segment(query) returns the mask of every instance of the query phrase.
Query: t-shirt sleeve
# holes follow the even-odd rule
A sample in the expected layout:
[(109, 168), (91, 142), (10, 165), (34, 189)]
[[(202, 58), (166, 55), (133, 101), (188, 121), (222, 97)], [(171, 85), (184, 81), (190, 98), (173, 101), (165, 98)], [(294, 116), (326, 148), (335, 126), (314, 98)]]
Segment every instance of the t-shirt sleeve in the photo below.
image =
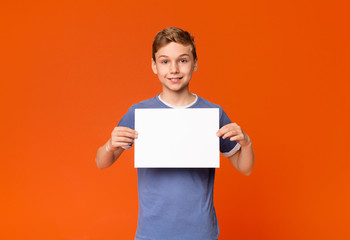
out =
[[(220, 137), (220, 150), (223, 155), (223, 156), (228, 157), (232, 156), (234, 154), (239, 150), (241, 146), (240, 145), (237, 141), (230, 141), (230, 139), (228, 138), (222, 139), (224, 138)], [(230, 123), (231, 123), (231, 121), (225, 112), (221, 109), (220, 120), (220, 128)]]
[[(133, 105), (132, 107), (130, 107), (128, 111), (121, 119), (118, 124), (118, 126), (132, 128), (130, 129), (134, 129), (134, 119), (135, 109)], [(132, 147), (132, 143), (128, 146), (123, 147), (124, 149), (128, 149)]]

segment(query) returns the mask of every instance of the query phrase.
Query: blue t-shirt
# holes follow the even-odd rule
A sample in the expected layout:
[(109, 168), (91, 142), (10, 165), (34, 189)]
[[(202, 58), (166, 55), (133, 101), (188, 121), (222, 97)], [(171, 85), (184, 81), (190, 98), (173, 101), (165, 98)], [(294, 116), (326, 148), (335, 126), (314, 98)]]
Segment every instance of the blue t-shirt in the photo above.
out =
[[(215, 168), (137, 168), (138, 180), (139, 209), (137, 230), (135, 240), (211, 240), (218, 239), (219, 231), (216, 215), (213, 203), (213, 191), (215, 172)], [(121, 120), (118, 125), (134, 129), (134, 114), (136, 108), (171, 108), (174, 107), (162, 101), (159, 96), (141, 102), (132, 106)], [(195, 95), (196, 99), (193, 103), (184, 107), (193, 108), (219, 108), (220, 122), (220, 128), (225, 125), (232, 122), (231, 121), (221, 107)], [(235, 141), (231, 142), (228, 138), (224, 139), (220, 138), (220, 150), (224, 156), (232, 156), (241, 146)]]

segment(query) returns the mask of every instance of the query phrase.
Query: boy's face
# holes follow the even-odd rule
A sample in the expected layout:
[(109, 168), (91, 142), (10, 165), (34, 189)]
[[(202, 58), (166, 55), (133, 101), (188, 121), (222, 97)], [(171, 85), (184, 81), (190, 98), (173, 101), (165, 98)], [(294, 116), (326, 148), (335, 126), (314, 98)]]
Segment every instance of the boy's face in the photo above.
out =
[(190, 45), (185, 46), (179, 43), (171, 42), (158, 50), (155, 55), (156, 61), (152, 60), (152, 69), (155, 74), (157, 74), (160, 81), (163, 86), (163, 90), (169, 90), (174, 92), (178, 92), (185, 89), (188, 89), (188, 85), (193, 73), (197, 68), (197, 61), (195, 61), (192, 54)]

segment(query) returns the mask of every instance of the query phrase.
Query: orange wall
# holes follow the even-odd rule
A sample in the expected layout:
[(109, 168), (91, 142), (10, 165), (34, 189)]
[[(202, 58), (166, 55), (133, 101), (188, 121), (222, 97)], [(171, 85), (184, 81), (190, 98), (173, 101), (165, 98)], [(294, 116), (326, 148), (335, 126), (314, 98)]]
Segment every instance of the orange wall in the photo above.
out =
[(98, 147), (107, 141), (111, 131), (132, 104), (152, 97), (160, 91), (160, 84), (151, 70), (151, 43), (156, 32), (167, 26), (177, 26), (192, 32), (196, 37), (199, 59), (199, 68), (192, 79), (191, 91), (222, 106), (233, 121), (237, 122), (252, 138), (256, 154), (256, 164), (252, 175), (248, 177), (238, 174), (226, 159), (222, 158), (215, 185), (215, 201), (222, 239), (350, 239), (350, 162), (349, 143), (350, 127), (349, 73), (350, 59), (349, 14), (347, 1), (281, 1), (277, 0), (255, 1), (157, 1), (145, 1), (138, 0), (125, 3), (111, 1), (8, 1), (0, 6), (0, 62), (1, 152), (0, 239), (72, 239), (76, 240), (105, 239), (132, 239), (136, 230), (137, 216), (137, 197), (136, 172), (133, 166), (133, 150), (127, 151), (122, 158), (109, 169), (99, 171), (93, 161)]

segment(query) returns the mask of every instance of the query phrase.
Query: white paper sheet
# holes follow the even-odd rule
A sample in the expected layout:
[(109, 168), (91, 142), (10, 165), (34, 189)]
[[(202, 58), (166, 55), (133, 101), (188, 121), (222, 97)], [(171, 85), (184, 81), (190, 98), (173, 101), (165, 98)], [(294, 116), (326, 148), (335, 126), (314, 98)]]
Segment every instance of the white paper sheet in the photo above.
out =
[(138, 133), (138, 139), (135, 140), (135, 168), (218, 168), (220, 164), (219, 139), (215, 134), (219, 129), (219, 108), (189, 108), (185, 109), (135, 109), (135, 129)]

